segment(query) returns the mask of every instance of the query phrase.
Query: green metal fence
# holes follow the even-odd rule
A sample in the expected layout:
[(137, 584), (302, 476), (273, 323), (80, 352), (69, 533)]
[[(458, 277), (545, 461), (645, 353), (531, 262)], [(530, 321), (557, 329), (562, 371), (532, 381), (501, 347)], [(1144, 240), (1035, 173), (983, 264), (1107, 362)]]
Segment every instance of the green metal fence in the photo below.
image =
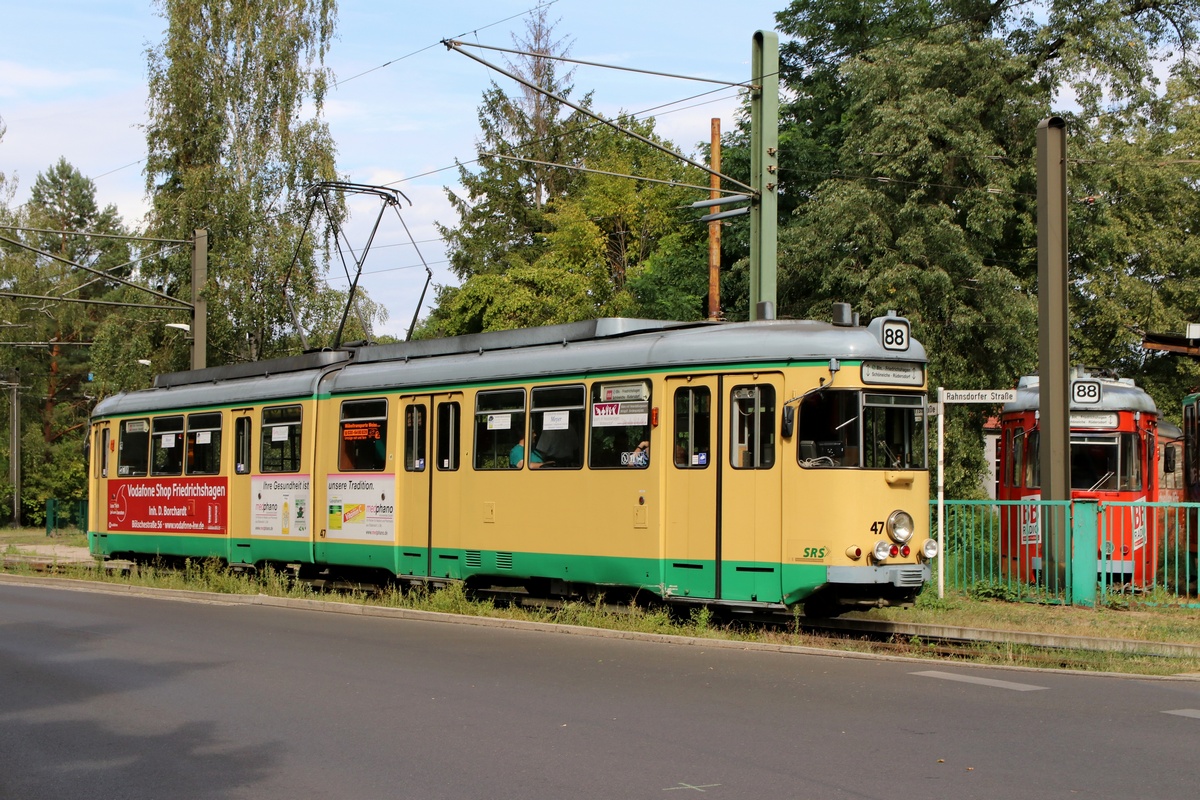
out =
[(1115, 596), (1139, 597), (1146, 601), (1200, 607), (1197, 591), (1197, 546), (1200, 503), (1100, 503), (1093, 501), (953, 501), (943, 501), (943, 523), (939, 531), (938, 502), (931, 503), (933, 529), (942, 538), (941, 554), (933, 565), (940, 590), (1002, 599), (1085, 605), (1109, 601)]
[(85, 531), (87, 527), (87, 516), (88, 504), (86, 500), (70, 501), (64, 501), (51, 498), (46, 501), (46, 512), (45, 519), (47, 536), (52, 536), (57, 531), (67, 529)]

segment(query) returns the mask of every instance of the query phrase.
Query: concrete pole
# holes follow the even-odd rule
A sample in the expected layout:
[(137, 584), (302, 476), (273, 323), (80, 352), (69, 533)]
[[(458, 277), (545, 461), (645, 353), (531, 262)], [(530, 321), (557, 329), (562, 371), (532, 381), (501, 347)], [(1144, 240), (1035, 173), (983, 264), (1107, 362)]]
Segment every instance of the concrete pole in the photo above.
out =
[[(1057, 116), (1042, 120), (1037, 130), (1039, 309), (1039, 448), (1041, 479), (1041, 500), (1046, 501), (1070, 501), (1069, 361), (1067, 247), (1067, 161), (1065, 121)], [(1048, 591), (1060, 591), (1066, 587), (1070, 549), (1067, 539), (1069, 527), (1063, 507), (1043, 507), (1042, 522), (1042, 547)]]

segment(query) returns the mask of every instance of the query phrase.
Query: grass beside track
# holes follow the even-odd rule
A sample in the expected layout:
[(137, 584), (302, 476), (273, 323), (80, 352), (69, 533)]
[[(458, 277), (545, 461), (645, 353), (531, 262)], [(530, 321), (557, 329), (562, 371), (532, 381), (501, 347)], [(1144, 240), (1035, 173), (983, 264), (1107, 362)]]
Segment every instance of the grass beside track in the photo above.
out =
[[(662, 606), (612, 608), (601, 603), (569, 602), (539, 606), (498, 604), (490, 599), (473, 599), (459, 585), (432, 592), (391, 587), (375, 590), (327, 592), (293, 580), (290, 576), (270, 569), (251, 575), (235, 572), (214, 561), (187, 561), (181, 570), (141, 565), (126, 573), (76, 565), (57, 565), (53, 571), (58, 576), (115, 584), (233, 594), (262, 594), (279, 597), (332, 600), (399, 608), (599, 628), (611, 630), (784, 645), (817, 647), (977, 663), (1158, 675), (1200, 673), (1200, 660), (1105, 652), (1053, 650), (999, 642), (949, 648), (907, 636), (883, 644), (800, 632), (798, 626), (758, 627), (723, 622), (701, 607), (684, 617)], [(1008, 602), (957, 595), (939, 599), (931, 586), (920, 596), (914, 608), (854, 612), (850, 617), (971, 628), (1162, 642), (1200, 642), (1200, 610), (1143, 605), (1129, 599), (1091, 609)], [(47, 537), (44, 531), (0, 529), (0, 555), (18, 555), (21, 545), (87, 546), (82, 533)], [(11, 574), (45, 574), (45, 570), (20, 560), (6, 559), (2, 571)]]

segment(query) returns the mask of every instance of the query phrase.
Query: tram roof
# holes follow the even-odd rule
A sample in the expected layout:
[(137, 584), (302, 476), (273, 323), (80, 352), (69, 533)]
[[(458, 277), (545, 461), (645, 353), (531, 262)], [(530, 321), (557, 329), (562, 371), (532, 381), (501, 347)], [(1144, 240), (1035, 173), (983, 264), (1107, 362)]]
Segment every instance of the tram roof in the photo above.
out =
[(97, 416), (143, 413), (161, 409), (215, 406), (314, 396), (320, 391), (355, 393), (406, 387), (430, 387), (572, 375), (594, 375), (654, 369), (761, 363), (793, 363), (834, 358), (925, 363), (925, 348), (914, 339), (904, 353), (886, 350), (880, 342), (881, 317), (866, 326), (842, 325), (816, 321), (770, 320), (737, 323), (685, 322), (621, 318), (606, 318), (576, 323), (384, 345), (349, 346), (341, 350), (317, 351), (298, 356), (158, 375), (153, 388), (115, 395), (100, 402), (92, 413)]
[[(608, 319), (581, 324), (594, 333), (574, 338), (555, 334), (571, 326), (503, 332), (514, 336), (473, 340), (470, 347), (453, 348), (453, 340), (443, 340), (428, 352), (411, 344), (366, 348), (330, 381), (334, 393), (361, 392), (407, 386), (439, 386), (571, 375), (595, 375), (643, 370), (760, 363), (792, 363), (833, 358), (926, 362), (925, 348), (914, 340), (906, 353), (885, 350), (879, 340), (877, 327), (841, 326), (816, 321), (770, 320), (736, 323), (666, 323), (648, 320)], [(472, 337), (458, 337), (462, 344)]]
[(153, 388), (114, 395), (99, 402), (92, 413), (94, 417), (149, 412), (167, 408), (190, 408), (238, 403), (253, 403), (275, 399), (314, 396), (317, 392), (321, 377), (350, 359), (353, 351), (340, 350), (336, 351), (316, 351), (296, 356), (157, 375)]
[[(1074, 367), (1071, 376), (1072, 382), (1080, 380), (1095, 381), (1101, 385), (1100, 402), (1086, 404), (1070, 401), (1070, 411), (1138, 411), (1158, 414), (1158, 410), (1152, 397), (1128, 378), (1119, 378), (1107, 372), (1090, 371), (1085, 368)], [(1003, 406), (1004, 413), (1038, 410), (1040, 404), (1040, 380), (1038, 375), (1021, 377), (1018, 384), (1016, 400)]]

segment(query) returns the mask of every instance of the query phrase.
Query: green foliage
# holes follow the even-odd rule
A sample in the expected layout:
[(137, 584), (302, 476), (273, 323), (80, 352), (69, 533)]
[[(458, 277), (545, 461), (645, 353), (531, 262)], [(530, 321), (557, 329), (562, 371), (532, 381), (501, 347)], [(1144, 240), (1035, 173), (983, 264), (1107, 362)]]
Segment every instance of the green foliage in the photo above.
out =
[[(301, 324), (327, 321), (315, 241), (328, 245), (331, 222), (345, 218), (344, 203), (334, 203), (322, 234), (303, 236), (309, 199), (304, 189), (312, 183), (336, 179), (333, 141), (321, 116), (329, 75), (322, 62), (334, 32), (336, 5), (330, 0), (212, 0), (158, 0), (166, 26), (163, 41), (148, 52), (149, 100), (147, 188), (152, 197), (151, 231), (162, 238), (190, 239), (197, 228), (209, 230), (208, 281), (202, 290), (211, 310), (208, 331), (210, 362), (227, 363), (290, 354), (298, 349), (284, 287), (298, 309), (318, 308), (317, 317), (307, 316)], [(144, 271), (173, 297), (191, 297), (190, 259), (185, 249), (145, 262)]]
[[(451, 269), (460, 280), (467, 281), (473, 276), (503, 273), (515, 266), (532, 266), (547, 249), (544, 234), (551, 228), (546, 218), (548, 206), (567, 193), (577, 177), (569, 170), (549, 164), (578, 164), (586, 151), (593, 123), (590, 118), (541, 93), (523, 87), (516, 95), (508, 95), (494, 81), (485, 93), (478, 114), (481, 131), (478, 147), (477, 172), (459, 166), (459, 180), (465, 192), (461, 195), (447, 189), (447, 196), (460, 221), (454, 226), (437, 226), (446, 240)], [(510, 70), (545, 90), (566, 99), (572, 95), (571, 72), (559, 76), (556, 59), (525, 55), (508, 64)], [(524, 37), (514, 37), (514, 46), (519, 51), (561, 57), (569, 52), (569, 44), (553, 37), (553, 25), (546, 20), (547, 8), (540, 7), (528, 17)], [(591, 99), (585, 96), (578, 104), (588, 108)]]
[[(1176, 154), (1193, 152), (1196, 139), (1193, 61), (1176, 59), (1165, 92), (1160, 92), (1153, 59), (1172, 45), (1186, 51), (1196, 43), (1199, 5), (1194, 0), (1166, 6), (1135, 7), (1112, 0), (1036, 7), (1014, 0), (997, 3), (951, 0), (886, 3), (853, 0), (795, 0), (776, 16), (780, 31), (790, 37), (781, 47), (783, 95), (780, 129), (779, 313), (786, 316), (826, 318), (831, 302), (850, 302), (865, 319), (892, 308), (908, 317), (930, 356), (930, 385), (957, 388), (1006, 387), (1037, 368), (1036, 129), (1057, 95), (1073, 92), (1084, 110), (1068, 118), (1070, 217), (1073, 361), (1116, 368), (1122, 375), (1139, 379), (1174, 417), (1184, 387), (1196, 384), (1200, 369), (1189, 360), (1148, 357), (1138, 347), (1145, 330), (1178, 330), (1195, 316), (1198, 303), (1193, 230), (1198, 200), (1192, 166)], [(981, 473), (981, 412), (954, 413), (947, 434), (947, 491), (954, 497), (972, 496)], [(723, 163), (739, 177), (747, 176), (749, 132), (745, 121), (724, 140)], [(745, 314), (744, 271), (739, 264), (723, 288), (732, 315)], [(741, 247), (740, 231), (724, 240)]]
[[(128, 296), (122, 282), (131, 275), (129, 242), (103, 235), (125, 235), (116, 206), (98, 207), (93, 183), (62, 158), (34, 180), (29, 201), (16, 213), (3, 216), (28, 230), (2, 234), (23, 246), (7, 243), (0, 247), (0, 282), (33, 298), (0, 298), (0, 314), (6, 323), (0, 335), (10, 345), (0, 347), (0, 373), (18, 387), (21, 427), (22, 516), (39, 525), (44, 519), (46, 499), (78, 500), (86, 496), (86, 467), (83, 448), (91, 405), (105, 390), (93, 379), (98, 361), (90, 346), (105, 325), (121, 326), (126, 336), (139, 325), (137, 314), (116, 315), (108, 307), (86, 301), (112, 302)], [(9, 438), (5, 436), (0, 449), (10, 461)], [(5, 391), (6, 407), (12, 400), (11, 392)]]
[(974, 600), (998, 600), (1006, 602), (1018, 602), (1022, 600), (1024, 595), (1019, 585), (1007, 581), (997, 580), (981, 580), (973, 583), (967, 589), (967, 596)]
[[(568, 322), (605, 316), (633, 316), (697, 318), (703, 315), (707, 291), (707, 274), (703, 230), (682, 207), (695, 198), (696, 191), (669, 184), (702, 182), (699, 171), (647, 145), (530, 90), (511, 98), (494, 84), (485, 94), (479, 112), (482, 136), (476, 173), (459, 168), (465, 195), (448, 194), (460, 220), (454, 227), (442, 227), (454, 272), (463, 281), (460, 287), (438, 287), (436, 311), (423, 323), (419, 336), (449, 335)], [(565, 97), (571, 94), (570, 76), (557, 76), (551, 59), (525, 56), (509, 67), (546, 90)], [(541, 9), (530, 20), (525, 39), (515, 42), (522, 51), (552, 55), (566, 54)], [(638, 121), (621, 115), (619, 124), (655, 141), (653, 120)], [(547, 163), (585, 167), (588, 171), (574, 171)]]

